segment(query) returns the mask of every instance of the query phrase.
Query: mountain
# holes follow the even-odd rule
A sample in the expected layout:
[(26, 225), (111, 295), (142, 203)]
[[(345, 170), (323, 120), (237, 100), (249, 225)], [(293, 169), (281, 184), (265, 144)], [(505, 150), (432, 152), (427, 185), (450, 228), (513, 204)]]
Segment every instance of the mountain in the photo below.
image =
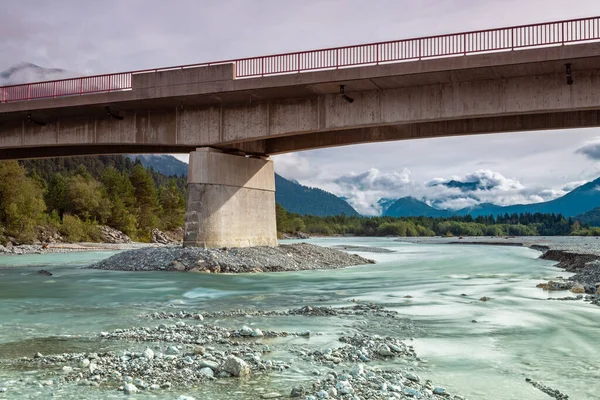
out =
[(147, 168), (151, 168), (160, 173), (169, 176), (187, 176), (188, 168), (188, 164), (171, 155), (161, 154), (163, 155), (149, 154), (142, 155), (128, 155), (129, 158), (135, 161), (137, 159)]
[(276, 193), (275, 191), (276, 202), (282, 205), (287, 211), (299, 214), (306, 215), (327, 216), (344, 214), (348, 216), (360, 215), (347, 202), (332, 194), (323, 190), (304, 186), (286, 179), (275, 173), (275, 179)]
[[(380, 199), (380, 204), (388, 205), (383, 212), (383, 216), (416, 216), (447, 217), (453, 215), (464, 215), (481, 216), (528, 213), (561, 214), (566, 217), (583, 216), (579, 223), (588, 223), (592, 225), (596, 223), (600, 226), (600, 218), (595, 218), (593, 214), (586, 213), (600, 206), (600, 178), (593, 181), (578, 187), (565, 195), (550, 201), (530, 204), (521, 204), (506, 206), (502, 206), (489, 203), (482, 203), (475, 206), (458, 210), (441, 210), (430, 206), (423, 202), (411, 197), (401, 198), (390, 204), (388, 199)], [(598, 217), (600, 217), (600, 210), (597, 211)]]
[(12, 85), (30, 82), (53, 80), (73, 77), (81, 75), (76, 73), (61, 69), (53, 68), (45, 68), (31, 63), (23, 62), (8, 68), (0, 73), (0, 85)]
[(600, 227), (600, 207), (598, 207), (579, 215), (575, 216), (573, 219), (577, 221), (581, 224), (588, 224), (596, 227)]
[[(288, 180), (275, 173), (276, 194), (275, 192), (276, 202), (282, 205), (289, 212), (305, 215), (327, 216), (344, 214), (348, 216), (359, 214), (346, 201), (330, 193), (320, 189), (307, 187), (300, 184), (296, 181)], [(175, 175), (180, 176), (187, 176), (188, 164), (185, 163), (170, 155), (129, 155), (128, 157), (133, 160), (138, 159), (145, 167), (150, 168), (159, 173), (169, 176)]]
[(495, 215), (507, 213), (550, 213), (561, 214), (567, 217), (577, 216), (600, 206), (600, 177), (598, 179), (578, 187), (565, 195), (556, 199), (550, 201), (538, 203), (521, 205), (499, 206), (491, 204), (481, 204), (475, 207), (457, 211), (457, 214), (463, 215), (470, 214), (474, 216), (494, 214)]
[(447, 217), (452, 214), (450, 211), (437, 209), (430, 206), (423, 202), (412, 197), (403, 197), (388, 205), (383, 212), (383, 216), (401, 217), (414, 216), (439, 217)]

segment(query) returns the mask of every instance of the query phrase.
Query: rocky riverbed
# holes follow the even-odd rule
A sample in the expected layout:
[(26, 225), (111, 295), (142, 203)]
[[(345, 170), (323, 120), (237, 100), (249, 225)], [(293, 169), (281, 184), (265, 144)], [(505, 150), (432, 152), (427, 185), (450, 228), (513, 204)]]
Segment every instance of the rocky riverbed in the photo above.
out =
[[(340, 334), (337, 346), (320, 348), (307, 341), (301, 348), (285, 346), (275, 339), (292, 336), (309, 337), (311, 332), (292, 332), (263, 330), (246, 326), (233, 329), (205, 323), (203, 313), (182, 311), (178, 313), (158, 313), (142, 316), (142, 319), (174, 319), (174, 323), (167, 324), (162, 321), (158, 326), (117, 329), (111, 332), (100, 332), (96, 338), (101, 341), (119, 343), (121, 348), (129, 344), (130, 349), (93, 353), (67, 353), (48, 355), (37, 353), (32, 356), (0, 361), (6, 366), (31, 372), (25, 380), (7, 382), (3, 392), (17, 391), (20, 384), (59, 388), (68, 385), (85, 386), (91, 390), (120, 391), (126, 395), (153, 391), (162, 398), (176, 398), (169, 393), (178, 393), (222, 380), (241, 379), (255, 379), (260, 376), (281, 374), (290, 369), (313, 365), (313, 379), (306, 380), (300, 385), (289, 385), (286, 392), (265, 389), (254, 395), (247, 396), (239, 392), (239, 398), (273, 399), (280, 398), (361, 400), (359, 399), (403, 399), (462, 400), (461, 396), (449, 394), (446, 389), (422, 378), (413, 365), (417, 365), (419, 360), (413, 348), (398, 337), (374, 335), (364, 333)], [(398, 313), (373, 304), (357, 304), (352, 306), (338, 308), (309, 306), (285, 311), (255, 311), (255, 315), (303, 315), (310, 317), (375, 314), (383, 318), (399, 319)], [(212, 315), (205, 312), (206, 318), (220, 318), (237, 317), (239, 310)], [(183, 394), (178, 399), (194, 399)], [(295, 359), (301, 366), (295, 366)], [(190, 318), (194, 321), (183, 321)]]
[(186, 248), (179, 246), (171, 246), (159, 248), (146, 248), (127, 251), (115, 255), (88, 267), (94, 269), (133, 271), (181, 271), (224, 273), (273, 272), (325, 269), (333, 269), (366, 264), (371, 264), (375, 261), (330, 248), (302, 243), (271, 247), (226, 248), (218, 249)]

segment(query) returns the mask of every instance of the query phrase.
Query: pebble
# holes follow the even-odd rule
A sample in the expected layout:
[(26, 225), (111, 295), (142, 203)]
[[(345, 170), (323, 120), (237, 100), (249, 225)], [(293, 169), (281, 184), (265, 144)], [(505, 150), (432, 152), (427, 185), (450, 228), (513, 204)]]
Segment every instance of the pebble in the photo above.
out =
[(269, 392), (271, 393), (266, 393), (262, 395), (261, 394), (261, 398), (266, 399), (273, 399), (282, 397), (283, 396), (279, 393), (275, 392)]
[(133, 384), (131, 383), (126, 383), (123, 390), (125, 394), (129, 395), (130, 394), (134, 394), (138, 392), (138, 388)]

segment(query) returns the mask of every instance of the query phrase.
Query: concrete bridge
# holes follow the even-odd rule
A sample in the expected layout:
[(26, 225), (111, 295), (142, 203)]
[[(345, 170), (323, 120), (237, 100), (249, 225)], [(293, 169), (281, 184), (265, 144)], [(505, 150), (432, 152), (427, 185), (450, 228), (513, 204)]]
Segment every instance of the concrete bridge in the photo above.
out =
[(600, 16), (582, 19), (547, 23), (253, 58), (0, 87), (0, 159), (7, 159), (117, 153), (190, 153), (185, 245), (228, 247), (276, 244), (273, 165), (267, 156), (288, 152), (360, 143), (475, 134), (600, 126)]

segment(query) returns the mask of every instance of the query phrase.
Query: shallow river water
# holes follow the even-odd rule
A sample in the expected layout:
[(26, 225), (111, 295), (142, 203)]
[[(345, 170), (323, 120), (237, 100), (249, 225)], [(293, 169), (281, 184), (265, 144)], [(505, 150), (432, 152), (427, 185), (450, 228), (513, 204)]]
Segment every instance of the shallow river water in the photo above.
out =
[[(201, 388), (150, 395), (139, 395), (135, 398), (174, 398), (183, 393), (204, 399), (253, 398), (253, 390), (260, 387), (285, 393), (298, 382), (312, 379), (308, 367), (284, 352), (285, 348), (339, 346), (337, 339), (341, 333), (362, 331), (406, 338), (423, 360), (415, 366), (421, 376), (469, 399), (521, 400), (550, 398), (524, 381), (526, 376), (560, 390), (574, 400), (600, 399), (600, 308), (583, 302), (546, 300), (549, 294), (535, 287), (536, 283), (566, 274), (552, 266), (553, 262), (538, 260), (539, 252), (527, 248), (456, 245), (416, 245), (378, 238), (310, 239), (313, 244), (375, 246), (391, 249), (394, 253), (356, 253), (377, 260), (377, 264), (337, 270), (288, 273), (221, 275), (154, 272), (119, 272), (81, 269), (77, 267), (106, 257), (114, 253), (81, 253), (0, 257), (0, 359), (55, 353), (117, 349), (120, 343), (106, 343), (90, 338), (98, 332), (143, 325), (154, 326), (162, 322), (140, 318), (147, 312), (184, 310), (198, 312), (238, 309), (290, 309), (306, 305), (327, 306), (349, 306), (352, 300), (376, 303), (399, 312), (408, 319), (401, 322), (334, 317), (318, 318), (300, 316), (223, 319), (216, 324), (239, 328), (244, 324), (259, 327), (264, 330), (301, 331), (309, 328), (314, 335), (309, 338), (275, 339), (273, 356), (292, 362), (291, 370), (253, 381), (211, 384)], [(37, 371), (16, 371), (0, 364), (0, 387), (8, 387), (0, 399), (25, 398), (100, 399), (125, 397), (117, 391), (78, 386), (44, 387), (34, 384)], [(41, 267), (53, 273), (50, 278), (36, 273)], [(490, 298), (488, 302), (478, 301), (482, 296)]]

